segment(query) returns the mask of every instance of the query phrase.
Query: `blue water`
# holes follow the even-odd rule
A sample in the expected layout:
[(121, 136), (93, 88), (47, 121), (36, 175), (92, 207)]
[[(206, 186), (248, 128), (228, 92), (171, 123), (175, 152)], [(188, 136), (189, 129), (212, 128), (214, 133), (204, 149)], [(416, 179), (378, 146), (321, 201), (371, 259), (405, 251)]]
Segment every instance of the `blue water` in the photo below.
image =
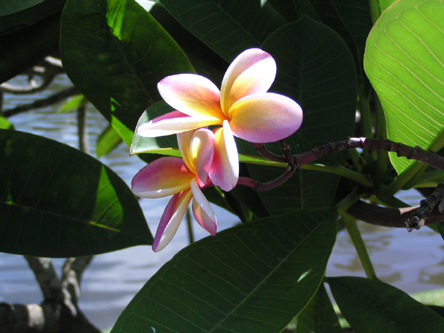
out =
[[(96, 256), (84, 274), (81, 293), (80, 306), (90, 320), (98, 327), (105, 328), (112, 326), (120, 313), (135, 294), (154, 273), (177, 252), (188, 244), (187, 231), (184, 222), (169, 246), (159, 253), (153, 253), (150, 247), (136, 247)], [(363, 223), (358, 223), (365, 241), (377, 273), (380, 278), (407, 292), (414, 292), (444, 287), (444, 244), (440, 236), (426, 228), (410, 233), (403, 229), (393, 229), (373, 226)], [(77, 146), (76, 113), (58, 113), (61, 104), (54, 107), (27, 112), (10, 118), (17, 130), (33, 133), (64, 142), (75, 147)], [(41, 293), (32, 273), (22, 256), (0, 253), (0, 301), (15, 303), (40, 303), (42, 299)], [(346, 232), (340, 233), (327, 269), (327, 276), (339, 276), (344, 275), (365, 276), (352, 244)], [(129, 184), (133, 176), (144, 164), (136, 156), (128, 157), (128, 147), (123, 145), (101, 160), (115, 171)], [(159, 220), (168, 199), (143, 199), (141, 203), (150, 229), (154, 235)], [(91, 107), (88, 111), (88, 131), (91, 154), (95, 157), (95, 145), (97, 137), (107, 124), (100, 114)], [(239, 222), (237, 217), (218, 207), (214, 207), (219, 221), (219, 230), (230, 227)], [(34, 96), (14, 96), (6, 95), (6, 108), (32, 100)], [(51, 87), (51, 91), (57, 91), (70, 84), (66, 77), (59, 77)], [(200, 239), (208, 235), (199, 225), (194, 224), (195, 239)], [(411, 192), (403, 194), (403, 199), (415, 204), (420, 199)], [(59, 272), (63, 259), (53, 260)], [(47, 96), (47, 91), (39, 96)]]

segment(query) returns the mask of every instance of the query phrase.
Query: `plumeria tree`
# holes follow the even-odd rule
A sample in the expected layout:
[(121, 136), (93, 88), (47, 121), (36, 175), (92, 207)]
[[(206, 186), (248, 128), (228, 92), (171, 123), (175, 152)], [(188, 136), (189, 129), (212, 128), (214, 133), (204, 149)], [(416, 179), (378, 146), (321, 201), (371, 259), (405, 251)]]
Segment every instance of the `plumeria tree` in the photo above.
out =
[[(443, 235), (444, 201), (444, 158), (439, 154), (444, 144), (444, 0), (323, 0), (266, 0), (157, 0), (75, 0), (61, 1), (23, 0), (0, 5), (1, 25), (0, 76), (3, 83), (41, 60), (55, 49), (59, 50), (63, 68), (81, 95), (81, 104), (90, 101), (109, 122), (107, 151), (123, 140), (129, 151), (147, 163), (134, 177), (130, 189), (114, 172), (90, 155), (45, 138), (12, 130), (7, 112), (0, 117), (0, 181), (3, 189), (0, 204), (0, 251), (34, 257), (84, 257), (143, 244), (158, 252), (170, 243), (190, 203), (195, 219), (210, 235), (182, 250), (147, 281), (120, 316), (111, 332), (283, 331), (290, 323), (296, 332), (341, 332), (347, 324), (356, 331), (415, 331), (438, 332), (443, 328), (442, 308), (421, 304), (406, 293), (378, 279), (355, 221), (400, 228), (412, 231), (411, 237), (422, 237), (416, 230), (426, 226)], [(338, 230), (347, 228), (367, 277), (328, 277), (325, 272)], [(171, 196), (153, 238), (137, 199), (147, 198)], [(239, 217), (240, 225), (218, 233), (214, 204), (222, 207)], [(415, 188), (427, 199), (411, 208), (396, 196), (400, 190)], [(60, 297), (67, 304), (60, 287), (44, 293), (46, 302)], [(339, 322), (338, 310), (348, 323)], [(78, 310), (74, 297), (73, 310)]]

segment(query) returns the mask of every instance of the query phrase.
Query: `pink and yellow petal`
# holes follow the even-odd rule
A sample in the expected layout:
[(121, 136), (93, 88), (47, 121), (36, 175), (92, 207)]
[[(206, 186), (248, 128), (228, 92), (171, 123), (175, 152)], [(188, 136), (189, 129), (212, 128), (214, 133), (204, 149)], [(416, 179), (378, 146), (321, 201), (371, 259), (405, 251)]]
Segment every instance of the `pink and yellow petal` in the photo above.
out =
[(182, 158), (189, 169), (191, 171), (197, 175), (198, 181), (200, 186), (204, 186), (207, 182), (212, 163), (214, 151), (214, 136), (213, 132), (207, 129), (202, 129), (202, 128), (195, 131), (184, 132), (177, 135), (178, 143)]
[(197, 181), (201, 187), (205, 185), (208, 181), (209, 174), (211, 170), (215, 147), (215, 140), (214, 133), (207, 129), (198, 129), (194, 134), (191, 141), (190, 149), (192, 154), (197, 176)]
[(224, 126), (215, 130), (215, 148), (212, 168), (210, 173), (210, 177), (213, 184), (220, 187), (223, 191), (230, 191), (236, 186), (239, 176), (239, 158), (236, 143), (228, 121), (224, 121), (223, 125)]
[(223, 79), (221, 89), (221, 106), (226, 116), (229, 116), (228, 111), (233, 104), (240, 99), (250, 94), (257, 93), (266, 93), (271, 86), (275, 78), (276, 72), (276, 64), (273, 58), (266, 52), (257, 48), (252, 48), (241, 53), (230, 65)]
[(220, 107), (220, 91), (210, 80), (202, 76), (194, 74), (179, 74), (166, 77), (158, 83), (158, 89), (161, 96), (168, 104), (177, 110), (191, 116), (203, 116), (208, 117), (223, 118), (223, 114)]
[(301, 107), (293, 100), (283, 95), (271, 93), (266, 93), (262, 94), (255, 94), (247, 96), (235, 103), (230, 110), (231, 116), (230, 127), (235, 135), (245, 140), (256, 143), (264, 143), (277, 141), (288, 137), (298, 130), (302, 124), (303, 116)]
[(221, 122), (218, 118), (203, 116), (192, 117), (178, 111), (173, 111), (141, 125), (137, 127), (137, 132), (140, 136), (147, 137), (157, 137), (175, 134), (193, 130), (203, 127), (220, 124)]
[(163, 214), (156, 233), (152, 247), (153, 251), (157, 252), (163, 249), (171, 240), (175, 234), (182, 220), (193, 195), (193, 193), (191, 190), (187, 190), (180, 193), (176, 194), (172, 197), (167, 205)]
[(158, 198), (178, 193), (189, 188), (190, 181), (196, 176), (188, 170), (183, 160), (177, 157), (162, 157), (150, 163), (141, 169), (133, 178), (131, 188), (136, 195), (146, 198)]
[(177, 140), (179, 149), (183, 160), (186, 165), (190, 171), (196, 174), (195, 162), (190, 148), (191, 146), (191, 141), (193, 136), (196, 131), (197, 130), (193, 130), (191, 131), (183, 132), (177, 134)]
[(213, 236), (217, 233), (217, 219), (215, 214), (210, 204), (204, 195), (196, 181), (191, 181), (191, 190), (193, 193), (193, 212), (194, 216), (199, 224)]

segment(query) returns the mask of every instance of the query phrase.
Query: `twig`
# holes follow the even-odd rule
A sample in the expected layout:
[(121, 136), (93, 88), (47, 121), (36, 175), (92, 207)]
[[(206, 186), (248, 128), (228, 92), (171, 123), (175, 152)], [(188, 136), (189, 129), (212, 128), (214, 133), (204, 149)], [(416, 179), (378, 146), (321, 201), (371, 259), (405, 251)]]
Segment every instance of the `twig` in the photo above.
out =
[(277, 178), (269, 182), (262, 183), (247, 177), (239, 177), (238, 182), (237, 184), (249, 187), (254, 190), (257, 191), (265, 191), (273, 189), (281, 185), (291, 178), (291, 177), (295, 173), (296, 169), (292, 167), (288, 167), (286, 172)]
[(61, 101), (71, 96), (76, 95), (80, 93), (76, 87), (71, 87), (56, 93), (44, 99), (37, 100), (31, 103), (17, 106), (18, 107), (8, 109), (3, 111), (3, 116), (7, 118), (18, 114), (24, 112), (34, 109), (43, 108)]
[[(60, 60), (50, 56), (47, 56), (44, 60), (24, 73), (23, 74), (27, 75), (29, 84), (28, 86), (15, 85), (7, 82), (0, 84), (0, 90), (11, 94), (22, 95), (26, 94), (30, 94), (42, 91), (48, 87), (52, 82), (57, 75), (63, 73), (62, 65)], [(42, 81), (40, 84), (35, 80), (35, 76), (41, 77)]]
[(301, 154), (293, 155), (293, 158), (298, 166), (302, 166), (312, 162), (328, 154), (341, 151), (357, 148), (375, 150), (383, 150), (396, 153), (400, 157), (417, 160), (444, 171), (444, 158), (434, 153), (426, 151), (418, 146), (413, 147), (385, 139), (373, 138), (361, 138), (350, 138), (346, 140), (328, 143)]
[[(413, 159), (425, 163), (440, 170), (444, 170), (444, 157), (425, 150), (417, 146), (413, 147), (400, 143), (396, 143), (386, 139), (357, 137), (329, 143), (319, 146), (307, 152), (294, 155), (290, 155), (289, 150), (289, 145), (283, 140), (282, 145), (284, 156), (275, 155), (267, 150), (263, 144), (254, 144), (255, 148), (264, 156), (274, 161), (289, 163), (289, 168), (286, 173), (271, 182), (265, 183), (260, 183), (250, 178), (240, 177), (238, 184), (246, 186), (258, 191), (262, 191), (271, 189), (282, 184), (292, 176), (296, 169), (315, 161), (331, 153), (358, 148), (362, 149), (377, 150), (382, 150), (395, 153), (400, 157), (404, 157), (408, 159)], [(368, 204), (362, 201), (358, 202), (348, 209), (347, 213), (354, 217), (367, 223), (389, 227), (407, 227), (408, 230), (417, 229), (424, 225), (429, 225), (443, 221), (444, 203), (444, 186), (440, 186), (428, 199), (422, 201), (420, 207), (414, 207), (398, 209), (399, 208), (386, 208)]]

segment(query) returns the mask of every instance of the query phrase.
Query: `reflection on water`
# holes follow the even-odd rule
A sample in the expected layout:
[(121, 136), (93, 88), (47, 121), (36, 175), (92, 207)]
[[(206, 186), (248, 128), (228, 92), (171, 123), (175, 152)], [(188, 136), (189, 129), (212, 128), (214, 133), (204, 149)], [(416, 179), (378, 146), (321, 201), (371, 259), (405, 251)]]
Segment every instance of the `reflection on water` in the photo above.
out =
[[(171, 244), (158, 254), (153, 253), (149, 247), (136, 247), (96, 256), (84, 274), (80, 306), (91, 321), (101, 328), (112, 326), (120, 313), (135, 294), (154, 273), (177, 252), (188, 244), (187, 228), (182, 224)], [(362, 232), (377, 274), (383, 280), (407, 292), (413, 292), (444, 287), (444, 246), (440, 236), (426, 228), (410, 233), (403, 229), (392, 229), (360, 223), (359, 227)], [(15, 303), (40, 303), (42, 297), (37, 284), (25, 260), (20, 256), (0, 253), (0, 301)], [(76, 115), (69, 113), (57, 113), (57, 109), (45, 108), (15, 116), (10, 119), (18, 130), (43, 135), (48, 138), (64, 142), (75, 147), (77, 143)], [(346, 232), (342, 231), (338, 236), (327, 270), (327, 276), (341, 276), (346, 275), (365, 276), (351, 241)], [(128, 157), (128, 148), (122, 144), (119, 148), (100, 160), (109, 166), (129, 184), (133, 175), (144, 165), (136, 156)], [(168, 199), (151, 199), (140, 201), (150, 228), (153, 234)], [(101, 115), (93, 110), (89, 110), (87, 119), (91, 153), (95, 155), (96, 138), (107, 125)], [(238, 222), (238, 218), (215, 206), (216, 213), (219, 219), (219, 230), (230, 227)], [(34, 97), (20, 96), (5, 96), (6, 108), (32, 101)], [(67, 79), (60, 76), (52, 86), (52, 90), (58, 90), (67, 85)], [(196, 239), (206, 237), (207, 233), (196, 224), (194, 230)], [(418, 201), (413, 192), (407, 192), (403, 199), (414, 204)], [(59, 273), (63, 259), (55, 259), (54, 263)], [(47, 91), (40, 96), (49, 95)]]

